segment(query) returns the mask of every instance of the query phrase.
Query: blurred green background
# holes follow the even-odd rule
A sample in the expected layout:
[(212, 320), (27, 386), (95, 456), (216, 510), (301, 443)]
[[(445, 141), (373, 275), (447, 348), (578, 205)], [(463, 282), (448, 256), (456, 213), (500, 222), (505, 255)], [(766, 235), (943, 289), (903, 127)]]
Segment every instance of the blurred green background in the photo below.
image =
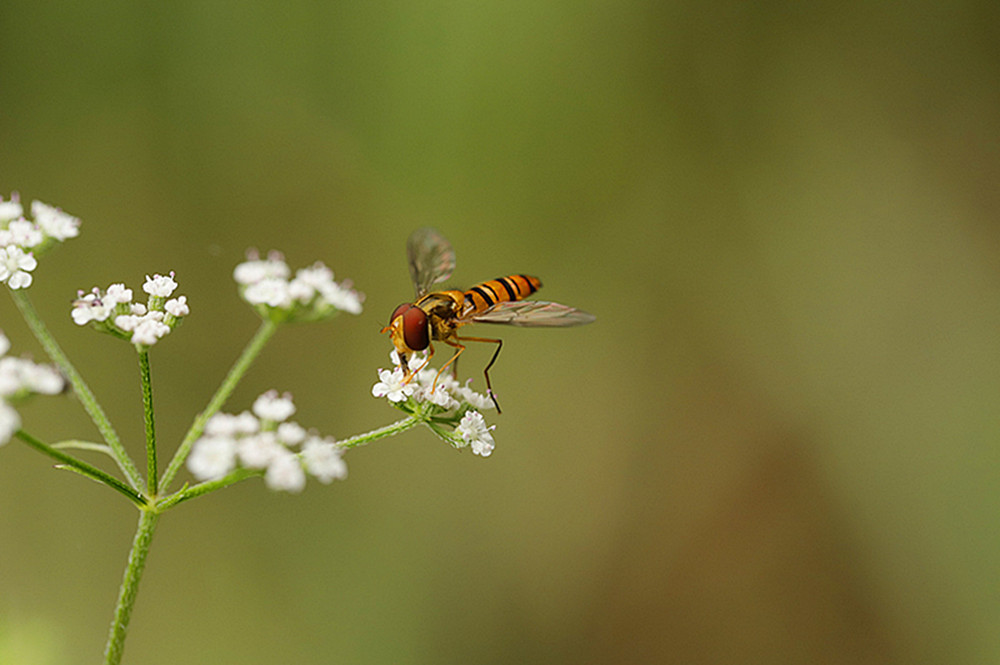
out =
[[(129, 663), (1000, 663), (1000, 343), (1000, 13), (995, 2), (908, 3), (572, 2), (48, 2), (4, 0), (0, 13), (0, 193), (40, 199), (83, 218), (82, 235), (43, 260), (30, 295), (138, 457), (142, 432), (135, 357), (129, 346), (75, 327), (67, 314), (76, 290), (175, 269), (193, 312), (183, 327), (155, 349), (152, 357), (162, 458), (168, 456), (257, 325), (230, 276), (247, 247), (282, 250), (295, 267), (322, 260), (368, 295), (364, 315), (280, 332), (227, 405), (239, 412), (268, 387), (293, 392), (301, 424), (343, 437), (391, 422), (398, 414), (369, 392), (390, 345), (378, 332), (394, 306), (411, 296), (403, 243), (413, 227), (436, 225), (457, 248), (459, 287), (513, 271), (540, 275), (544, 296), (594, 312), (597, 324), (564, 331), (504, 330), (505, 349), (491, 374), (503, 404), (491, 459), (455, 452), (423, 429), (348, 453), (349, 480), (287, 497), (254, 480), (170, 511), (157, 531), (124, 656)], [(132, 506), (105, 488), (51, 468), (50, 461), (15, 441), (0, 451), (0, 663), (38, 665), (98, 662), (136, 519)], [(26, 429), (48, 440), (97, 435), (74, 400), (46, 398), (22, 408)], [(43, 357), (7, 296), (0, 298), (0, 325), (21, 352)], [(476, 348), (461, 364), (475, 380), (490, 351)]]

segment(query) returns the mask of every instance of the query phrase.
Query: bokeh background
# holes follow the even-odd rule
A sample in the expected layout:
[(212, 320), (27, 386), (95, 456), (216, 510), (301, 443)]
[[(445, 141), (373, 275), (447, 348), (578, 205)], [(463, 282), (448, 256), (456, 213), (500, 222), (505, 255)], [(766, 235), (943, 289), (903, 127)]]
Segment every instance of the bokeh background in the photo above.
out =
[[(403, 243), (413, 227), (436, 225), (457, 247), (459, 287), (514, 271), (541, 275), (545, 297), (595, 312), (597, 324), (571, 330), (509, 330), (493, 378), (504, 406), (491, 459), (456, 452), (422, 429), (349, 453), (350, 479), (287, 497), (253, 480), (170, 511), (157, 531), (124, 656), (130, 663), (987, 663), (1000, 661), (1000, 227), (1000, 14), (994, 1), (905, 3), (577, 2), (152, 2), (3, 0), (0, 17), (0, 193), (44, 200), (84, 219), (82, 235), (43, 259), (30, 295), (139, 458), (142, 415), (130, 346), (73, 326), (67, 311), (76, 291), (174, 269), (193, 314), (152, 356), (162, 458), (168, 456), (257, 325), (236, 295), (230, 273), (247, 248), (280, 249), (296, 267), (321, 259), (367, 294), (364, 315), (281, 331), (227, 405), (239, 412), (268, 387), (294, 393), (300, 423), (343, 437), (391, 422), (399, 414), (369, 393), (390, 346), (378, 332), (393, 307), (411, 296)], [(0, 663), (21, 665), (93, 663), (99, 659), (136, 517), (128, 502), (14, 442), (0, 450)], [(49, 441), (97, 435), (74, 400), (47, 398), (21, 410), (27, 429)], [(41, 354), (7, 296), (0, 299), (0, 325), (21, 353)], [(463, 371), (477, 378), (488, 349), (463, 357)]]

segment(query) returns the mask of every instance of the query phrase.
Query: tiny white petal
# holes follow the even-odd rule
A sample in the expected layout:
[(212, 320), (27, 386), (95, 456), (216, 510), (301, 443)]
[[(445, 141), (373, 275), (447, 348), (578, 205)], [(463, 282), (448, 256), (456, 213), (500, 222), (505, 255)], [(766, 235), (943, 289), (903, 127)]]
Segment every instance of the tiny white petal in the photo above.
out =
[(232, 414), (217, 412), (210, 417), (206, 422), (203, 430), (205, 435), (210, 436), (234, 435), (236, 431), (233, 425), (235, 418)]
[(311, 267), (299, 269), (296, 273), (296, 279), (312, 286), (317, 289), (333, 281), (334, 274), (326, 265), (321, 262), (315, 262)]
[(130, 332), (134, 330), (142, 320), (141, 316), (129, 315), (120, 315), (114, 318), (114, 324), (120, 329), (127, 332)]
[(420, 399), (425, 400), (447, 409), (451, 409), (459, 406), (459, 402), (452, 396), (443, 382), (439, 382), (432, 391), (430, 385), (423, 386), (420, 392)]
[(0, 357), (4, 356), (8, 352), (10, 348), (10, 341), (2, 331), (0, 331)]
[(253, 413), (263, 420), (267, 420), (275, 422), (282, 422), (295, 413), (296, 409), (288, 392), (279, 397), (276, 390), (271, 390), (257, 397), (252, 407)]
[(115, 306), (114, 294), (110, 299), (100, 296), (100, 291), (95, 287), (91, 292), (83, 295), (74, 301), (71, 316), (77, 325), (84, 325), (91, 321), (106, 321), (113, 311)]
[(59, 209), (36, 200), (31, 204), (32, 214), (35, 221), (46, 235), (61, 241), (71, 237), (76, 237), (79, 233), (80, 220), (66, 213)]
[(0, 445), (7, 443), (12, 437), (15, 432), (20, 428), (20, 420), (18, 412), (12, 407), (5, 402), (0, 401)]
[(11, 357), (4, 357), (0, 359), (0, 398), (14, 395), (22, 390), (23, 384), (21, 377), (20, 366), (22, 359)]
[(12, 244), (21, 246), (23, 248), (32, 248), (42, 243), (44, 239), (44, 235), (39, 227), (35, 224), (27, 220), (21, 218), (10, 222), (7, 228), (8, 235), (5, 238), (5, 244)]
[(378, 370), (380, 381), (375, 384), (372, 389), (373, 396), (378, 397), (386, 397), (393, 402), (398, 402), (405, 401), (408, 397), (413, 395), (417, 386), (412, 382), (404, 384), (405, 378), (402, 369), (398, 367), (391, 371), (383, 369)]
[(134, 294), (131, 289), (126, 288), (124, 284), (120, 283), (116, 283), (109, 286), (101, 301), (112, 306), (119, 304), (130, 303)]
[(280, 442), (288, 446), (295, 446), (300, 444), (307, 438), (307, 432), (302, 426), (295, 422), (282, 422), (278, 427), (276, 431), (277, 436)]
[(237, 445), (233, 438), (224, 436), (206, 436), (195, 442), (192, 452), (187, 461), (188, 468), (198, 479), (205, 480), (220, 478), (235, 468)]
[(30, 273), (22, 271), (16, 271), (7, 281), (10, 288), (15, 290), (29, 287), (33, 281), (33, 277)]
[(92, 308), (87, 306), (74, 306), (71, 312), (71, 317), (76, 324), (81, 326), (86, 324), (93, 320)]
[(494, 441), (491, 433), (492, 427), (487, 427), (483, 417), (478, 411), (470, 410), (462, 418), (456, 431), (466, 443), (470, 445), (474, 453), (485, 457), (490, 455), (494, 448)]
[(268, 259), (253, 259), (237, 265), (234, 271), (234, 278), (237, 283), (243, 285), (254, 284), (263, 280), (276, 278), (284, 281), (290, 276), (291, 272), (289, 267), (284, 261), (279, 253), (274, 252), (269, 255)]
[(243, 298), (252, 305), (258, 305), (262, 304), (277, 308), (289, 308), (292, 304), (292, 296), (289, 289), (289, 284), (282, 279), (272, 278), (267, 278), (247, 286), (243, 293)]
[(186, 296), (178, 296), (180, 297), (169, 300), (165, 303), (164, 308), (168, 313), (176, 317), (180, 317), (188, 315), (190, 311), (187, 302)]
[(151, 346), (171, 331), (170, 327), (163, 323), (155, 317), (149, 316), (153, 314), (163, 314), (159, 312), (152, 312), (145, 317), (135, 326), (131, 340), (132, 344), (139, 344), (147, 346)]
[(305, 487), (306, 476), (297, 456), (282, 448), (276, 455), (269, 465), (265, 474), (265, 483), (270, 489), (292, 492), (299, 492)]
[(6, 281), (12, 289), (24, 288), (31, 285), (32, 278), (28, 271), (34, 270), (37, 266), (37, 261), (31, 253), (26, 253), (19, 246), (11, 245), (4, 247), (0, 247), (0, 282)]
[(177, 282), (173, 279), (174, 273), (172, 271), (167, 276), (155, 274), (151, 277), (147, 275), (146, 280), (143, 286), (143, 290), (149, 295), (166, 298), (170, 296), (177, 287)]
[(243, 411), (235, 417), (235, 427), (237, 432), (243, 434), (252, 434), (260, 430), (260, 421), (253, 414), (248, 411)]
[(347, 478), (347, 467), (342, 458), (342, 450), (331, 441), (325, 441), (312, 436), (304, 445), (302, 452), (302, 459), (309, 473), (324, 483), (330, 484), (333, 480)]
[(206, 435), (217, 436), (232, 436), (255, 433), (259, 428), (259, 422), (253, 415), (245, 411), (238, 415), (220, 412), (213, 415), (206, 423), (204, 431)]
[(362, 304), (363, 296), (355, 290), (348, 288), (334, 282), (330, 282), (319, 287), (318, 289), (325, 300), (331, 305), (340, 310), (359, 315), (362, 311)]
[(473, 390), (467, 386), (458, 386), (455, 390), (457, 396), (475, 408), (481, 410), (494, 407), (492, 400), (487, 396)]
[(259, 469), (267, 468), (277, 456), (285, 450), (277, 440), (274, 432), (260, 432), (239, 440), (238, 447), (238, 455), (243, 465), (248, 468)]
[(52, 395), (59, 394), (65, 387), (65, 381), (62, 375), (54, 368), (44, 365), (39, 365), (26, 361), (22, 376), (24, 387), (34, 393)]
[(23, 215), (23, 207), (20, 203), (18, 195), (16, 192), (11, 195), (11, 199), (6, 201), (0, 196), (0, 223), (16, 219)]

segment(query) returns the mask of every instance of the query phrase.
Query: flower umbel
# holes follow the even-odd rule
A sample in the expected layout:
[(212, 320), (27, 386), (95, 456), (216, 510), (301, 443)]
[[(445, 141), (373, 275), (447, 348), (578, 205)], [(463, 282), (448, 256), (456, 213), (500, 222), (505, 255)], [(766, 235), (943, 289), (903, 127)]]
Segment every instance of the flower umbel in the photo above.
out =
[(338, 283), (333, 280), (333, 272), (320, 261), (307, 268), (298, 269), (293, 278), (291, 270), (280, 253), (271, 251), (263, 260), (255, 251), (250, 251), (246, 262), (239, 264), (234, 271), (234, 278), (239, 286), (241, 297), (255, 308), (263, 318), (280, 322), (325, 320), (342, 311), (358, 315), (362, 310), (363, 295), (352, 288), (349, 281)]
[(133, 291), (121, 283), (112, 284), (104, 291), (95, 286), (88, 294), (80, 290), (70, 313), (76, 325), (90, 324), (97, 329), (123, 339), (127, 339), (138, 347), (149, 347), (171, 332), (189, 312), (186, 295), (168, 299), (177, 287), (172, 270), (168, 275), (147, 276), (143, 289), (149, 296), (145, 304), (132, 301)]
[(62, 375), (51, 366), (38, 364), (26, 359), (5, 355), (10, 347), (9, 339), (0, 331), (0, 445), (5, 444), (20, 427), (20, 418), (12, 403), (19, 402), (35, 394), (55, 395), (61, 393), (65, 387), (65, 381)]
[(275, 389), (258, 396), (254, 403), (253, 413), (245, 411), (239, 415), (216, 413), (206, 424), (203, 436), (196, 441), (187, 462), (188, 469), (200, 480), (206, 481), (218, 479), (239, 468), (263, 471), (265, 482), (270, 489), (298, 493), (305, 487), (307, 473), (324, 483), (347, 477), (347, 469), (342, 459), (343, 451), (333, 439), (306, 432), (298, 423), (286, 420), (296, 411), (289, 393), (279, 395)]
[(462, 385), (456, 379), (433, 368), (427, 367), (427, 358), (425, 353), (411, 354), (405, 371), (395, 350), (389, 356), (395, 366), (393, 370), (378, 369), (379, 381), (373, 385), (372, 394), (376, 397), (385, 397), (394, 406), (422, 420), (441, 438), (457, 448), (470, 447), (475, 454), (485, 457), (490, 455), (495, 447), (492, 432), (495, 427), (487, 425), (480, 411), (493, 407), (493, 403), (488, 397), (471, 389), (468, 384)]
[(40, 201), (33, 201), (31, 207), (33, 221), (26, 219), (18, 196), (15, 192), (8, 201), (0, 197), (0, 282), (6, 282), (11, 289), (27, 288), (33, 282), (31, 273), (37, 266), (36, 255), (40, 255), (58, 242), (78, 235), (80, 220)]

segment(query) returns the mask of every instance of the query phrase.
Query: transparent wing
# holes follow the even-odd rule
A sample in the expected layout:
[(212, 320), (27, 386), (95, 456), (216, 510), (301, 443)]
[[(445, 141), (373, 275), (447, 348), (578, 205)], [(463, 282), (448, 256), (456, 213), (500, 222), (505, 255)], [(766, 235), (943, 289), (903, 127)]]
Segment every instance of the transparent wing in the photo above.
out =
[(451, 275), (455, 267), (455, 254), (451, 245), (442, 235), (432, 228), (421, 228), (412, 233), (407, 242), (407, 252), (411, 276), (415, 289), (418, 298), (427, 293), (433, 285), (447, 280)]
[(557, 303), (541, 301), (505, 301), (498, 303), (488, 310), (479, 314), (473, 315), (470, 319), (477, 322), (503, 324), (526, 327), (562, 327), (580, 325), (593, 322), (596, 317), (584, 311)]

